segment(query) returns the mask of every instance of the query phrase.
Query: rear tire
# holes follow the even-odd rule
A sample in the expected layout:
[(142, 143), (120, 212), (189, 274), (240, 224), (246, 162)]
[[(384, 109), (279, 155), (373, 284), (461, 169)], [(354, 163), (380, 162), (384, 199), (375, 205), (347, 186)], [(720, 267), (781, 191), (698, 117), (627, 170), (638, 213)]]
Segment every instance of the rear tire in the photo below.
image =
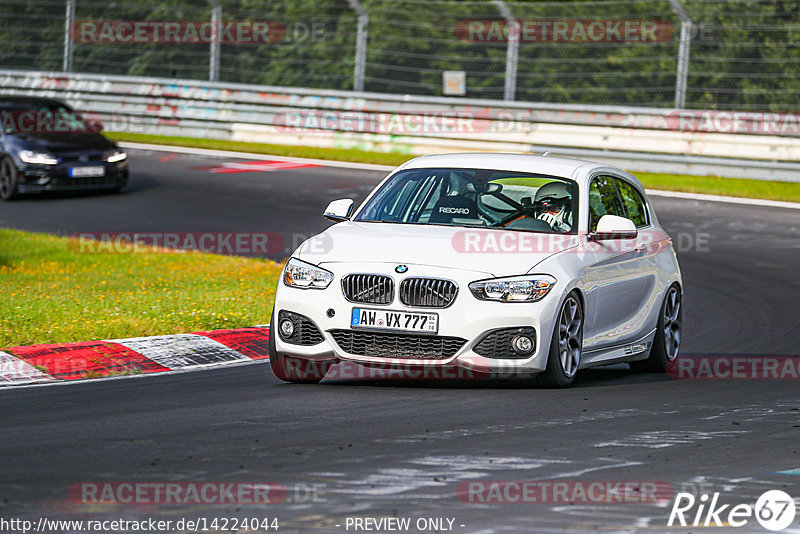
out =
[(579, 367), (582, 354), (584, 315), (582, 303), (576, 292), (571, 292), (565, 299), (557, 316), (556, 323), (549, 351), (546, 369), (536, 376), (538, 386), (546, 388), (563, 388), (571, 385)]
[(2, 200), (9, 201), (17, 197), (17, 170), (12, 160), (7, 157), (0, 159), (0, 197)]
[(666, 372), (677, 361), (681, 340), (682, 316), (682, 296), (678, 284), (673, 284), (668, 290), (661, 307), (655, 336), (649, 357), (643, 361), (630, 362), (629, 365), (634, 372)]
[(300, 384), (314, 384), (318, 383), (323, 379), (334, 362), (330, 361), (321, 361), (310, 359), (291, 357), (279, 354), (276, 348), (275, 337), (277, 335), (276, 328), (274, 321), (274, 310), (270, 321), (269, 344), (270, 364), (273, 372), (277, 378), (285, 382)]

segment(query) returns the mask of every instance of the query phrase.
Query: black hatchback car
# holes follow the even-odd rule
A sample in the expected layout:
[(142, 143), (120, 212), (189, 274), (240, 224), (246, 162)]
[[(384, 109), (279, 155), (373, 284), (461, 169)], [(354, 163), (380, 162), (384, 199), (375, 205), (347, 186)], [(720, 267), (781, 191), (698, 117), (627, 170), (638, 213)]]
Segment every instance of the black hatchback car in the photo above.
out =
[(114, 143), (100, 133), (101, 128), (98, 122), (89, 120), (62, 102), (46, 98), (0, 96), (0, 199), (11, 200), (20, 193), (72, 190), (103, 190), (118, 191), (128, 183), (128, 168), (127, 155)]

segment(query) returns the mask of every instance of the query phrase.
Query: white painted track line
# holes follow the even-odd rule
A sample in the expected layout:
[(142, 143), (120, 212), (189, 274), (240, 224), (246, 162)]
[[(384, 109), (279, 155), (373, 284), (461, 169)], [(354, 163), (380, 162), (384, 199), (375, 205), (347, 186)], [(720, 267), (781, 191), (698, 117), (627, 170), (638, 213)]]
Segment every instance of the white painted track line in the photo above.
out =
[[(278, 161), (290, 161), (313, 164), (324, 166), (389, 172), (397, 167), (381, 165), (293, 157), (277, 156), (266, 154), (172, 146), (138, 143), (120, 142), (119, 145), (124, 148), (158, 151), (210, 156), (249, 159), (269, 158)], [(720, 202), (792, 209), (800, 209), (800, 203), (726, 196), (678, 192), (659, 190), (647, 190), (649, 195), (714, 202)], [(409, 156), (410, 160), (416, 156)]]
[[(163, 151), (196, 155), (245, 159), (261, 159), (268, 158), (272, 160), (298, 162), (330, 167), (337, 167), (366, 170), (384, 171), (388, 172), (396, 167), (390, 166), (330, 160), (280, 156), (261, 153), (254, 153), (175, 146), (125, 142), (119, 142), (118, 145), (124, 148), (158, 151)], [(409, 156), (410, 160), (416, 156)]]
[(800, 209), (800, 203), (759, 199), (702, 194), (657, 190), (647, 190), (648, 195), (674, 198), (698, 200), (703, 201), (720, 202), (782, 208), (793, 209)]

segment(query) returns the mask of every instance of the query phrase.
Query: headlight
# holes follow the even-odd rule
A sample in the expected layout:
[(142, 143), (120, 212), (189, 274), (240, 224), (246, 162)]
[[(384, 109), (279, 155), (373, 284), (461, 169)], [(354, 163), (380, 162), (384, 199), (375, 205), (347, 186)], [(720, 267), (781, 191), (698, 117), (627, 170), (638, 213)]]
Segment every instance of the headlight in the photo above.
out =
[(542, 299), (556, 283), (556, 279), (548, 275), (524, 275), (520, 276), (508, 277), (473, 282), (469, 284), (469, 289), (475, 297), (481, 300), (489, 300), (505, 302), (533, 302)]
[(27, 150), (19, 151), (19, 157), (23, 162), (31, 164), (36, 164), (53, 165), (58, 164), (58, 159), (52, 155), (47, 153)]
[(119, 151), (115, 151), (109, 153), (107, 157), (107, 162), (112, 163), (119, 162), (127, 159), (127, 154), (123, 152)]
[(286, 264), (283, 275), (283, 281), (285, 285), (292, 287), (322, 289), (326, 288), (331, 282), (333, 278), (333, 274), (329, 271), (297, 259), (291, 258)]

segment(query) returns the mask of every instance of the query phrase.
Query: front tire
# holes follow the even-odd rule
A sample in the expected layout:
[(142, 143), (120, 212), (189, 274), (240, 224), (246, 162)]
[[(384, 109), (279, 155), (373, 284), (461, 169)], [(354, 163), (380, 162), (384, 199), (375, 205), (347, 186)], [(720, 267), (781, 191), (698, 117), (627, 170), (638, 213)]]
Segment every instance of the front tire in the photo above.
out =
[(584, 316), (582, 303), (576, 292), (571, 292), (565, 299), (558, 314), (548, 356), (546, 369), (536, 377), (538, 386), (548, 388), (563, 388), (571, 385), (580, 364), (582, 352)]
[(2, 200), (9, 201), (17, 197), (17, 170), (11, 159), (7, 157), (0, 159), (0, 197)]
[(680, 289), (677, 284), (673, 284), (668, 290), (661, 307), (654, 341), (649, 357), (645, 360), (628, 363), (634, 372), (666, 372), (674, 363), (678, 357), (681, 340), (682, 318), (682, 298)]
[(269, 359), (272, 370), (276, 377), (285, 382), (300, 384), (315, 384), (320, 382), (326, 375), (333, 362), (329, 361), (319, 361), (310, 359), (291, 357), (278, 353), (274, 336), (278, 335), (274, 321), (274, 310), (270, 321), (269, 344)]

